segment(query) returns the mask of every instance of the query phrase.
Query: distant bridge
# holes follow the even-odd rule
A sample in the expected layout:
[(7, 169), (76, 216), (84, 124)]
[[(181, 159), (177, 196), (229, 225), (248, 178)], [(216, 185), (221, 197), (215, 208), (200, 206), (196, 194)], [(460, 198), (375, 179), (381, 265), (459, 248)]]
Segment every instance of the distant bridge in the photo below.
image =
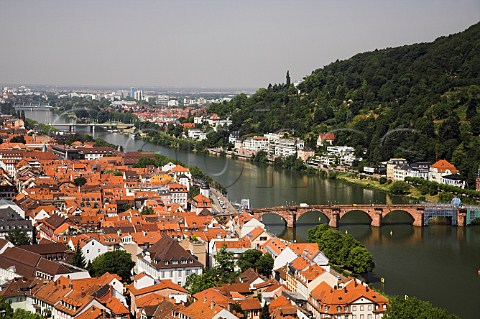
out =
[(17, 111), (31, 111), (40, 110), (44, 111), (47, 110), (51, 110), (55, 109), (55, 107), (48, 105), (44, 105), (36, 104), (38, 105), (31, 104), (27, 105), (23, 104), (22, 105), (16, 104), (15, 103), (14, 108)]
[(480, 218), (480, 207), (470, 208), (455, 207), (451, 205), (419, 204), (351, 204), (349, 205), (319, 205), (297, 206), (280, 206), (268, 208), (253, 209), (251, 212), (254, 217), (260, 220), (264, 214), (275, 214), (281, 216), (286, 223), (287, 227), (295, 227), (298, 218), (304, 214), (311, 212), (320, 212), (328, 218), (330, 226), (337, 228), (341, 219), (348, 213), (354, 211), (360, 211), (368, 215), (370, 218), (372, 226), (379, 227), (382, 225), (382, 220), (390, 213), (396, 211), (401, 211), (406, 213), (412, 217), (414, 226), (428, 226), (430, 218), (439, 217), (447, 217), (451, 219), (451, 225), (464, 226), (469, 224), (476, 218)]
[(95, 127), (101, 127), (109, 129), (130, 129), (135, 127), (135, 125), (131, 124), (116, 122), (94, 123), (78, 123), (74, 122), (76, 123), (48, 123), (49, 126), (56, 127), (64, 127), (68, 128), (69, 132), (74, 132), (76, 127), (89, 127), (91, 132), (95, 132)]

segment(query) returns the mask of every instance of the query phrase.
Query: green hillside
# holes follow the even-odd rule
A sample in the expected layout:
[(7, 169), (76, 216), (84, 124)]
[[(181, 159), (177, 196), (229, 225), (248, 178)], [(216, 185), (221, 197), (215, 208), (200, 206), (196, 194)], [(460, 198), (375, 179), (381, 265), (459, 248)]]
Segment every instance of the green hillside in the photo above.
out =
[(266, 133), (286, 129), (291, 130), (295, 136), (303, 137), (308, 145), (314, 147), (319, 132), (334, 131), (336, 135), (336, 144), (355, 146), (358, 152), (366, 151), (367, 162), (382, 161), (394, 156), (403, 157), (413, 161), (435, 160), (436, 156), (454, 162), (472, 187), (480, 162), (480, 116), (478, 112), (478, 102), (480, 98), (480, 23), (460, 33), (440, 38), (431, 43), (422, 43), (358, 54), (347, 60), (335, 62), (313, 72), (296, 88), (291, 84), (287, 73), (286, 83), (273, 85), (260, 89), (250, 97), (239, 95), (230, 102), (212, 105), (208, 110), (222, 115), (231, 114), (233, 122), (232, 130), (238, 130), (241, 135)]

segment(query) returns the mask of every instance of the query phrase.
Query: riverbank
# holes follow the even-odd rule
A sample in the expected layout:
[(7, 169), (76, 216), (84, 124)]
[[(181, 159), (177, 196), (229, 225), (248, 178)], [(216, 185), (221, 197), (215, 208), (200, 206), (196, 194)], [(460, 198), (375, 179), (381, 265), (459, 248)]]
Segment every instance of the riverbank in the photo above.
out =
[[(369, 178), (365, 178), (361, 179), (356, 177), (354, 173), (340, 172), (336, 174), (336, 178), (345, 182), (349, 184), (360, 186), (367, 189), (382, 191), (390, 194), (391, 192), (390, 190), (393, 183), (388, 183), (381, 184), (379, 180), (373, 180)], [(410, 194), (399, 195), (410, 198), (414, 200), (422, 201), (435, 202), (439, 202), (438, 195), (432, 196), (428, 194), (424, 196), (420, 194), (418, 190), (412, 187)]]

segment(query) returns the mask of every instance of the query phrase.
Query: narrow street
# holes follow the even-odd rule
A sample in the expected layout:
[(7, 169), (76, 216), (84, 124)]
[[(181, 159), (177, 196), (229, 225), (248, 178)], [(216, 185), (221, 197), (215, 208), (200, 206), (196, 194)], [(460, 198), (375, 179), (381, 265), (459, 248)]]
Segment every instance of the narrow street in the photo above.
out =
[(212, 201), (212, 211), (215, 213), (237, 213), (238, 211), (232, 204), (228, 199), (226, 196), (224, 196), (221, 192), (216, 189), (212, 188), (210, 188)]

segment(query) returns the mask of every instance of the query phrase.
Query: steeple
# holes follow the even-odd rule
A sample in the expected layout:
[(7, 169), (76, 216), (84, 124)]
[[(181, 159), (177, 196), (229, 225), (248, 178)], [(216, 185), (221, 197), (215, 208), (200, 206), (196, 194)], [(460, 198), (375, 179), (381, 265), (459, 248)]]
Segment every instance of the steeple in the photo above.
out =
[(202, 182), (200, 186), (200, 194), (208, 198), (210, 198), (210, 190), (209, 183), (206, 181), (202, 181)]

